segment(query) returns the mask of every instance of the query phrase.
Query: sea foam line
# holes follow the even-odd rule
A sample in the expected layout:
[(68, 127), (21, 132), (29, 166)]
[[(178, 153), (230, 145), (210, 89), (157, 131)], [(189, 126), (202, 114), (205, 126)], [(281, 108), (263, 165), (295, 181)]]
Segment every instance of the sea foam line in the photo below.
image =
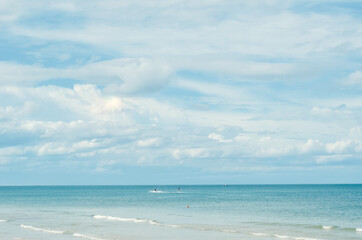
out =
[(45, 229), (33, 227), (34, 226), (22, 225), (24, 224), (20, 225), (20, 227), (27, 229), (33, 230), (36, 231), (40, 231), (48, 233), (58, 234), (62, 234), (66, 233), (64, 231), (52, 230)]
[(356, 228), (356, 232), (362, 232), (362, 228)]
[(139, 223), (143, 223), (148, 222), (153, 220), (142, 219), (134, 218), (124, 218), (109, 216), (98, 215), (94, 215), (93, 218), (98, 219), (102, 219), (114, 221), (129, 222)]
[(94, 215), (93, 218), (98, 219), (103, 219), (113, 221), (127, 222), (140, 223), (147, 223), (153, 225), (163, 226), (167, 227), (176, 228), (181, 227), (180, 225), (164, 224), (153, 220), (134, 218), (124, 218), (109, 216), (98, 215)]
[(0, 219), (0, 223), (3, 222), (7, 222), (7, 220)]
[(266, 236), (269, 234), (263, 233), (250, 233), (251, 235), (258, 236)]
[(95, 237), (82, 234), (78, 233), (73, 233), (72, 235), (76, 237), (77, 237), (93, 240), (107, 240), (105, 239)]
[(216, 231), (228, 233), (239, 233), (239, 231), (227, 229), (219, 230), (221, 229), (203, 228), (195, 227), (186, 225), (168, 224), (158, 222), (154, 220), (145, 219), (133, 218), (124, 218), (109, 216), (98, 215), (94, 215), (93, 218), (97, 219), (101, 219), (113, 221), (127, 222), (140, 223), (147, 223), (151, 225), (155, 225), (163, 227), (176, 228), (183, 228), (196, 230), (203, 231)]
[(272, 236), (276, 238), (282, 239), (286, 239), (303, 240), (321, 240), (317, 238), (301, 237), (294, 237), (283, 235), (275, 234), (259, 233), (250, 233), (251, 235), (258, 236)]

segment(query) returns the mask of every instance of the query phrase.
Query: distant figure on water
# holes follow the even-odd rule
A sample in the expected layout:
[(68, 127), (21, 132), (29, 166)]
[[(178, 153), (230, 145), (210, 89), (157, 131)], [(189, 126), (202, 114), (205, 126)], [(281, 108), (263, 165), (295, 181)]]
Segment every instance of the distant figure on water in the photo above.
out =
[(186, 208), (189, 208), (189, 204), (188, 205), (187, 203)]
[(179, 186), (178, 189), (179, 193), (181, 190), (181, 188)]

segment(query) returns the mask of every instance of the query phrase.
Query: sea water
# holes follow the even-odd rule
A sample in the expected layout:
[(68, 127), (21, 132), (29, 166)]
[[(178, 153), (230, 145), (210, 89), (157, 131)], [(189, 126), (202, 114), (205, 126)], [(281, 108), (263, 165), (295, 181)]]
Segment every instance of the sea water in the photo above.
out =
[(18, 187), (0, 187), (0, 240), (66, 240), (70, 239), (111, 240), (119, 240), (204, 239), (239, 239), (256, 240), (281, 239), (304, 240), (329, 239), (337, 240), (362, 239), (362, 185), (208, 185), (204, 186), (40, 186)]

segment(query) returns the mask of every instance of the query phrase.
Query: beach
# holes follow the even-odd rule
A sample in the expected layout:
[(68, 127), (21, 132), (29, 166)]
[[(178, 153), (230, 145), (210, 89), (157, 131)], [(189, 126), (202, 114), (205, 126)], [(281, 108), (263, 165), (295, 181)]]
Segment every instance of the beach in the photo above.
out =
[(35, 240), (56, 239), (126, 240), (157, 239), (290, 239), (298, 240), (335, 239), (362, 239), (362, 185), (206, 185), (178, 186), (39, 186), (17, 187), (0, 187), (0, 233), (1, 239)]

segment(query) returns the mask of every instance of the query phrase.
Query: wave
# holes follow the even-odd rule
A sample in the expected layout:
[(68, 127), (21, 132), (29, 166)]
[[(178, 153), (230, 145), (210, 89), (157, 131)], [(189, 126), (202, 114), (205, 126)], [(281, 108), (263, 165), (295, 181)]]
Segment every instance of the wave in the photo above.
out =
[[(362, 232), (362, 228), (345, 227), (337, 226), (328, 225), (325, 225), (321, 226), (312, 226), (315, 227), (320, 228), (324, 230), (330, 230), (334, 229), (340, 231), (355, 232), (353, 231), (358, 232)], [(307, 240), (309, 240), (308, 238)]]
[(321, 240), (317, 238), (316, 238), (302, 237), (296, 237), (293, 239), (298, 240)]
[(76, 237), (88, 239), (93, 240), (107, 240), (105, 239), (104, 239), (96, 237), (86, 235), (78, 233), (73, 233), (72, 235)]
[(362, 232), (362, 228), (354, 228), (348, 227), (350, 228), (345, 227), (344, 228), (340, 228), (338, 229), (343, 231), (350, 232), (358, 232), (358, 233)]
[(282, 235), (274, 234), (273, 236), (277, 238), (283, 239), (287, 239), (291, 237), (284, 235)]
[(23, 224), (19, 226), (25, 229), (28, 229), (36, 231), (46, 232), (47, 233), (58, 234), (62, 234), (66, 233), (64, 231), (54, 230), (50, 230), (41, 228), (37, 228), (32, 226), (24, 225)]
[(7, 220), (0, 219), (0, 223), (3, 222), (7, 222)]
[[(329, 230), (348, 231), (356, 231), (356, 228), (351, 228), (334, 225), (314, 225), (299, 223), (291, 223), (271, 222), (262, 222), (248, 221), (244, 221), (239, 223), (246, 224), (256, 224), (266, 226), (279, 226), (283, 227), (288, 226), (302, 228), (309, 228), (316, 229)], [(271, 235), (273, 234), (268, 234)]]
[(160, 222), (153, 220), (146, 219), (132, 218), (124, 218), (109, 216), (98, 215), (94, 215), (93, 218), (97, 219), (101, 219), (113, 221), (127, 222), (140, 223), (146, 223), (152, 225), (160, 226), (162, 227), (177, 228), (181, 228), (197, 230), (202, 231), (216, 231), (228, 233), (239, 233), (239, 231), (230, 229), (224, 229), (204, 228), (187, 225), (169, 224), (168, 224)]
[(149, 220), (146, 222), (152, 225), (155, 225), (174, 228), (180, 228), (184, 226), (180, 225), (168, 224), (161, 223), (153, 220)]
[(321, 240), (317, 238), (301, 237), (295, 237), (284, 235), (275, 234), (259, 233), (250, 233), (251, 235), (258, 236), (272, 236), (276, 238), (282, 239), (286, 239), (303, 240)]
[[(190, 225), (184, 225), (168, 224), (160, 222), (154, 220), (135, 218), (123, 218), (110, 216), (98, 215), (93, 215), (93, 218), (97, 219), (101, 219), (113, 221), (127, 222), (140, 223), (144, 223), (165, 227), (176, 228), (180, 228), (191, 229), (201, 231), (213, 231), (229, 233), (240, 233), (242, 232), (236, 230), (230, 229), (218, 229), (216, 228), (198, 227)], [(316, 238), (302, 237), (294, 237), (283, 235), (278, 234), (258, 233), (250, 233), (251, 235), (258, 236), (272, 236), (276, 238), (283, 239), (305, 240), (320, 240)]]
[(178, 228), (182, 226), (180, 225), (166, 224), (158, 222), (154, 220), (145, 219), (133, 218), (124, 218), (109, 216), (98, 215), (94, 215), (93, 218), (98, 219), (103, 219), (113, 221), (127, 222), (140, 223), (147, 223), (153, 225), (163, 226), (165, 227)]
[[(66, 232), (65, 231), (53, 230), (46, 229), (34, 227), (33, 226), (25, 225), (24, 226), (23, 224), (19, 226), (26, 229), (34, 230), (35, 231), (39, 231), (47, 233), (58, 234), (65, 234)], [(88, 239), (93, 240), (107, 240), (105, 239), (104, 239), (87, 235), (78, 233), (73, 233), (72, 236)], [(68, 234), (72, 234), (68, 232), (67, 233)]]
[(250, 233), (251, 235), (258, 236), (266, 236), (269, 234), (263, 233)]
[(332, 226), (322, 226), (322, 229), (326, 230), (330, 230), (336, 227)]
[(94, 215), (93, 218), (98, 219), (103, 219), (113, 221), (130, 222), (139, 223), (143, 223), (148, 222), (153, 220), (142, 219), (134, 218), (124, 218), (109, 216), (98, 215)]
[(321, 240), (317, 238), (303, 237), (294, 237), (283, 235), (274, 234), (273, 236), (277, 238), (283, 239), (287, 239), (302, 240)]

